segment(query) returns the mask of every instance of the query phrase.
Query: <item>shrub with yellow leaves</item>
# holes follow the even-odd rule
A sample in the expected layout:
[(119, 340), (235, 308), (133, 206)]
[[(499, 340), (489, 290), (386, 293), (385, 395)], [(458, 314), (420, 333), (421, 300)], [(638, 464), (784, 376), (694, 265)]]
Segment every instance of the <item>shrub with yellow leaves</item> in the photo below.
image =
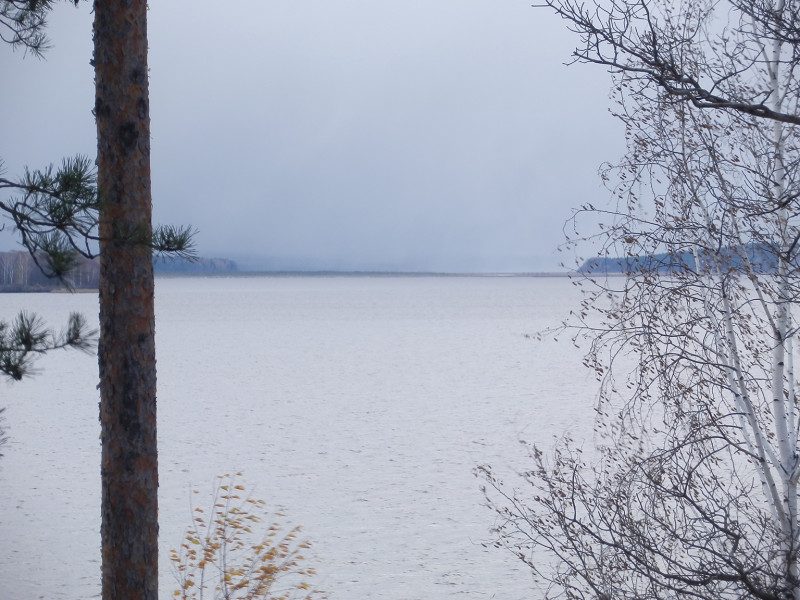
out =
[[(301, 553), (311, 547), (310, 541), (299, 539), (300, 527), (294, 527), (287, 532), (275, 519), (285, 516), (280, 512), (268, 513), (264, 501), (251, 498), (244, 494), (244, 487), (236, 482), (242, 474), (220, 476), (210, 510), (193, 508), (192, 523), (187, 529), (183, 541), (178, 550), (171, 550), (170, 557), (179, 587), (172, 595), (183, 600), (311, 600), (325, 598), (325, 593), (312, 588), (307, 580), (315, 574), (314, 568), (302, 566), (306, 559)], [(260, 525), (265, 522), (269, 523), (264, 532)]]

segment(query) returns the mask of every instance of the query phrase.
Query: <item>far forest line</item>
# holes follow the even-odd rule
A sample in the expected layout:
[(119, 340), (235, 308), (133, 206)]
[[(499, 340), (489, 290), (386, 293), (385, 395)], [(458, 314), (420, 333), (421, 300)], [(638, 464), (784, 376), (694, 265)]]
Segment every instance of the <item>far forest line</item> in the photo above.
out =
[[(76, 265), (67, 276), (68, 285), (43, 274), (30, 254), (24, 251), (0, 252), (0, 292), (47, 292), (62, 289), (90, 290), (98, 288), (99, 268), (99, 258), (90, 259), (80, 256), (76, 256)], [(234, 261), (215, 258), (154, 258), (154, 269), (156, 274), (208, 274), (237, 272), (237, 267)]]

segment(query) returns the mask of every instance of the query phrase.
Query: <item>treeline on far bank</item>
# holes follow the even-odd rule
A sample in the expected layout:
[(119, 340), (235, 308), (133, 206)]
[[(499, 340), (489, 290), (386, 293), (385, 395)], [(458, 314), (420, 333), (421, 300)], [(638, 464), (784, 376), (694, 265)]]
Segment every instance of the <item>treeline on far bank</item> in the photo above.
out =
[(621, 274), (631, 276), (647, 273), (672, 274), (683, 272), (703, 272), (718, 268), (732, 273), (752, 271), (756, 273), (767, 274), (777, 273), (778, 257), (781, 250), (779, 245), (760, 242), (743, 244), (737, 247), (709, 248), (700, 248), (697, 252), (691, 251), (645, 255), (595, 257), (588, 259), (579, 267), (578, 272), (584, 274)]
[[(43, 274), (30, 254), (24, 251), (0, 252), (0, 292), (44, 292), (67, 288), (64, 284), (55, 279), (48, 278)], [(209, 274), (237, 272), (237, 267), (234, 261), (225, 259), (196, 257), (192, 259), (174, 258), (154, 258), (154, 269), (156, 274)], [(88, 259), (78, 255), (76, 259), (76, 266), (68, 273), (67, 280), (73, 289), (97, 289), (99, 276), (99, 259)]]

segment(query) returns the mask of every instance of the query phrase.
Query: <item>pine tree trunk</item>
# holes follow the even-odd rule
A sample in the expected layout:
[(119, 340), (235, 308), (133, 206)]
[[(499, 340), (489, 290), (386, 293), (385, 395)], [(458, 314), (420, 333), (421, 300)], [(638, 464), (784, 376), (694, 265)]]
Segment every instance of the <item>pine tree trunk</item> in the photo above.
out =
[(100, 338), (99, 342), (102, 499), (102, 596), (104, 600), (157, 600), (158, 568), (156, 393), (152, 251), (145, 241), (151, 230), (150, 145), (146, 19), (145, 0), (94, 0), (94, 56), (96, 95), (95, 113), (98, 133), (98, 189), (102, 206), (100, 213)]

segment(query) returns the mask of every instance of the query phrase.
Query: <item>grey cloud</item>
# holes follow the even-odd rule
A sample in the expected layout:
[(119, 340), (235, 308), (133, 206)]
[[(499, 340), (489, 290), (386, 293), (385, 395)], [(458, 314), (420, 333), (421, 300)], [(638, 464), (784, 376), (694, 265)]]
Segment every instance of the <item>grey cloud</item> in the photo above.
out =
[[(202, 254), (262, 256), (272, 260), (354, 268), (397, 268), (427, 270), (533, 270), (556, 267), (562, 225), (574, 205), (607, 197), (595, 174), (600, 161), (616, 159), (622, 149), (621, 131), (607, 112), (607, 74), (590, 67), (564, 67), (573, 40), (558, 20), (526, 2), (475, 0), (406, 1), (402, 2), (285, 0), (236, 3), (235, 9), (200, 0), (172, 0), (153, 4), (149, 13), (154, 216), (158, 222), (191, 223), (200, 229), (199, 246)], [(91, 45), (89, 8), (59, 7), (51, 24), (54, 48), (43, 65), (8, 52), (0, 53), (0, 65), (13, 83), (1, 99), (6, 148), (0, 148), (10, 170), (56, 160), (66, 154), (93, 152)]]

